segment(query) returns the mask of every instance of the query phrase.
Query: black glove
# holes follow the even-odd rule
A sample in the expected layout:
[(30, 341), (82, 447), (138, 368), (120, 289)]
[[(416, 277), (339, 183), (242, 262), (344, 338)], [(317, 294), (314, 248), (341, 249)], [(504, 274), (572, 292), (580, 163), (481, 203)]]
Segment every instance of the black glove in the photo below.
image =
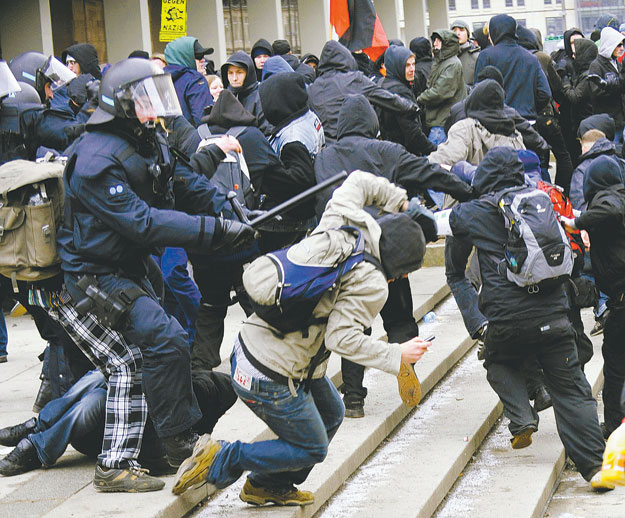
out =
[(604, 87), (608, 90), (612, 90), (611, 91), (619, 89), (621, 85), (621, 81), (618, 75), (614, 73), (608, 73), (605, 78), (606, 86)]
[(427, 242), (435, 242), (438, 238), (438, 232), (435, 218), (432, 212), (423, 206), (418, 198), (414, 197), (409, 201), (408, 207), (404, 212), (420, 225)]
[(254, 210), (250, 210), (244, 207), (244, 212), (248, 220), (251, 221), (267, 213), (269, 211), (256, 209)]
[(256, 239), (257, 232), (249, 225), (230, 219), (216, 218), (215, 223), (215, 229), (211, 246), (212, 251), (226, 249), (231, 250), (240, 248)]
[(596, 74), (589, 74), (587, 77), (589, 81), (590, 81), (597, 86), (603, 89), (605, 89), (608, 84), (602, 77)]
[(85, 124), (72, 124), (74, 125), (66, 126), (63, 130), (68, 140), (68, 141), (72, 142), (85, 131)]

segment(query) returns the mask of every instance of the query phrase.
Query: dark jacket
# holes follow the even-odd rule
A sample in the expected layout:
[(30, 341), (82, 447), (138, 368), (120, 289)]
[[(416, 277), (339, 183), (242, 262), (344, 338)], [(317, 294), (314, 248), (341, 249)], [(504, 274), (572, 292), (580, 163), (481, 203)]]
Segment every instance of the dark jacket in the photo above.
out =
[(467, 85), (474, 85), (475, 70), (475, 66), (480, 49), (470, 40), (459, 46), (459, 52), (458, 56), (463, 68), (463, 76), (464, 80)]
[(69, 47), (62, 52), (62, 62), (65, 63), (68, 54), (76, 60), (80, 67), (81, 74), (90, 74), (97, 79), (101, 79), (102, 75), (98, 60), (97, 51), (91, 44), (85, 43), (79, 43)]
[[(365, 97), (361, 95), (350, 95), (345, 99), (339, 114), (338, 139), (336, 143), (325, 148), (317, 157), (314, 164), (317, 183), (344, 170), (349, 173), (359, 169), (384, 177), (406, 189), (409, 197), (424, 193), (428, 189), (446, 192), (458, 199), (465, 200), (471, 196), (472, 190), (467, 184), (454, 175), (434, 164), (430, 164), (426, 158), (417, 157), (407, 152), (403, 146), (392, 142), (376, 140), (378, 129), (378, 122), (375, 112)], [(332, 193), (332, 189), (328, 189), (318, 195), (317, 202), (317, 214), (320, 215)]]
[(348, 49), (336, 41), (328, 41), (323, 48), (318, 69), (319, 76), (308, 89), (309, 101), (309, 107), (320, 117), (323, 126), (327, 143), (333, 142), (337, 139), (338, 117), (339, 111), (344, 99), (350, 94), (362, 94), (374, 105), (383, 109), (400, 112), (406, 112), (417, 108), (415, 104), (378, 86), (358, 70), (356, 62)]
[(496, 206), (494, 194), (505, 188), (524, 185), (523, 165), (515, 150), (505, 147), (494, 147), (487, 153), (476, 171), (473, 182), (474, 188), (482, 194), (480, 198), (455, 206), (452, 210), (449, 221), (454, 237), (474, 245), (477, 249), (482, 282), (479, 301), (480, 310), (490, 322), (506, 322), (510, 323), (538, 319), (543, 322), (550, 317), (564, 315), (568, 309), (566, 294), (560, 285), (552, 290), (542, 290), (534, 294), (529, 294), (527, 289), (518, 286), (501, 275), (497, 270), (498, 263), (504, 260), (504, 246), (507, 241), (507, 232), (503, 217)]
[(495, 45), (481, 51), (476, 64), (475, 79), (482, 68), (488, 65), (494, 65), (502, 72), (506, 97), (505, 102), (516, 109), (526, 119), (535, 120), (539, 112), (549, 103), (551, 96), (551, 91), (546, 77), (537, 58), (525, 49), (518, 45), (516, 33), (516, 21), (508, 15), (498, 15), (491, 18), (489, 25), (489, 34)]
[[(380, 117), (381, 135), (383, 139), (401, 144), (410, 152), (419, 156), (427, 155), (437, 148), (429, 141), (423, 132), (418, 116), (380, 110)], [(396, 45), (388, 48), (385, 53), (385, 63), (387, 74), (382, 83), (383, 87), (393, 93), (401, 96), (412, 102), (416, 102), (411, 86), (405, 78), (405, 71), (406, 61), (413, 55), (410, 50), (405, 47)]]
[(169, 118), (166, 122), (166, 126), (168, 131), (167, 138), (170, 147), (181, 151), (189, 156), (196, 152), (201, 141), (198, 131), (183, 115)]
[[(154, 179), (149, 169), (156, 162), (156, 150), (151, 141), (137, 141), (126, 121), (116, 120), (108, 124), (96, 126), (81, 137), (72, 148), (64, 176), (65, 192), (65, 208), (64, 223), (58, 234), (59, 252), (64, 272), (77, 273), (114, 273), (121, 269), (140, 275), (145, 274), (145, 260), (160, 247), (168, 246), (187, 247), (206, 252), (210, 251), (216, 224), (214, 217), (224, 209), (227, 201), (214, 185), (178, 162), (173, 183), (168, 183), (164, 194), (155, 194)], [(217, 146), (213, 145), (200, 152), (208, 168), (214, 168), (225, 155)], [(160, 136), (158, 141), (167, 149), (165, 137)]]
[[(251, 57), (243, 51), (238, 51), (231, 55), (221, 68), (221, 75), (224, 87), (229, 89), (247, 110), (255, 116), (257, 120), (257, 126), (266, 136), (270, 135), (273, 130), (272, 126), (266, 119), (262, 109), (258, 93), (258, 88), (259, 84), (256, 78), (255, 66)], [(242, 86), (236, 88), (230, 85), (228, 79), (228, 69), (230, 65), (234, 65), (243, 68), (247, 70), (247, 74)]]
[(612, 298), (616, 304), (622, 305), (623, 300), (619, 300), (625, 289), (625, 187), (623, 183), (623, 168), (613, 157), (598, 157), (592, 163), (588, 169), (584, 182), (584, 195), (588, 205), (587, 211), (575, 219), (576, 227), (588, 231), (591, 243), (590, 253), (597, 286), (602, 291)]
[(426, 107), (426, 125), (429, 129), (434, 126), (443, 126), (445, 121), (449, 114), (452, 105), (466, 97), (467, 91), (463, 76), (463, 67), (457, 56), (459, 51), (458, 37), (450, 30), (440, 30), (433, 33), (432, 38), (439, 37), (442, 41), (442, 46), (440, 50), (434, 50), (434, 61), (427, 84), (427, 89), (418, 96), (418, 101)]
[(582, 120), (593, 114), (592, 105), (592, 84), (588, 79), (588, 70), (592, 62), (596, 59), (598, 52), (597, 46), (592, 41), (585, 39), (578, 39), (576, 45), (576, 55), (573, 63), (575, 72), (575, 76), (573, 80), (567, 75), (562, 81), (562, 91), (565, 98), (571, 106), (571, 118), (574, 128), (577, 128)]
[(432, 48), (430, 40), (423, 37), (417, 37), (410, 41), (409, 48), (415, 56), (415, 78), (413, 84), (413, 91), (416, 99), (427, 87), (427, 81), (429, 77), (433, 63)]
[[(257, 40), (252, 47), (250, 54), (253, 60), (256, 56), (261, 54), (265, 54), (269, 56), (273, 56), (273, 50), (270, 42), (265, 39), (261, 39)], [(259, 69), (255, 66), (257, 81), (261, 82), (263, 69)]]

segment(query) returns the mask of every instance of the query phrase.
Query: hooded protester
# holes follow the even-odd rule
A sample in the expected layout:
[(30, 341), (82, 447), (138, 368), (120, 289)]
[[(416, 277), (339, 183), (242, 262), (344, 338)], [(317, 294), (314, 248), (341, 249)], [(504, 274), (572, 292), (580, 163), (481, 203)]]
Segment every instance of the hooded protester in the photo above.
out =
[(165, 48), (165, 58), (168, 64), (164, 67), (164, 71), (171, 74), (183, 115), (190, 123), (197, 127), (201, 121), (205, 109), (214, 103), (205, 77), (196, 69), (196, 57), (203, 56), (202, 51), (204, 50), (196, 38), (189, 36), (183, 36), (167, 44)]
[(432, 49), (430, 40), (424, 37), (417, 37), (410, 41), (409, 47), (411, 51), (415, 56), (415, 75), (413, 85), (413, 91), (416, 99), (427, 87), (427, 83), (431, 70), (433, 62)]
[(291, 68), (291, 70), (296, 72), (304, 77), (306, 84), (310, 84), (314, 81), (315, 77), (315, 72), (313, 68), (307, 64), (301, 63), (299, 59), (293, 54), (287, 54), (282, 56), (281, 56), (289, 65)]
[(474, 165), (478, 165), (489, 150), (498, 146), (507, 146), (516, 150), (525, 148), (521, 135), (516, 131), (515, 122), (504, 110), (504, 91), (500, 84), (490, 78), (476, 84), (471, 94), (467, 99), (465, 105), (466, 118), (458, 121), (450, 129), (447, 141), (439, 145), (437, 150), (428, 156), (430, 162), (452, 166), (458, 162), (465, 160)]
[(249, 55), (242, 51), (237, 51), (229, 57), (227, 61), (221, 66), (221, 75), (224, 87), (230, 90), (246, 109), (256, 117), (258, 127), (266, 136), (270, 135), (273, 129), (270, 124), (266, 119), (262, 109), (258, 93), (258, 88), (259, 84), (257, 80), (253, 60)]
[(516, 152), (508, 147), (495, 147), (487, 153), (475, 172), (473, 186), (481, 194), (480, 198), (455, 206), (449, 213), (447, 229), (441, 223), (438, 230), (476, 246), (482, 282), (478, 307), (489, 321), (484, 351), (488, 382), (503, 403), (504, 413), (510, 420), (509, 427), (513, 449), (525, 448), (532, 443), (532, 434), (538, 429), (538, 415), (529, 403), (522, 367), (528, 357), (535, 355), (545, 374), (546, 383), (553, 401), (558, 432), (566, 450), (581, 474), (596, 490), (609, 489), (601, 483), (600, 472), (605, 444), (597, 416), (596, 405), (590, 386), (581, 369), (576, 349), (575, 332), (567, 316), (568, 307), (567, 296), (562, 285), (532, 293), (507, 279), (498, 269), (499, 263), (505, 260), (505, 246), (508, 241), (508, 229), (497, 205), (497, 196), (503, 189), (522, 186), (524, 182), (523, 165)]
[[(519, 46), (517, 42), (516, 30), (517, 24), (515, 19), (508, 15), (503, 14), (494, 16), (489, 23), (489, 34), (494, 46), (481, 51), (477, 60), (475, 70), (476, 78), (482, 68), (488, 65), (494, 65), (502, 72), (506, 97), (506, 104), (515, 108), (524, 117), (529, 120), (536, 120), (538, 114), (549, 102), (551, 98), (551, 91), (546, 77), (540, 66), (538, 59), (528, 51)], [(522, 75), (518, 71), (523, 71)]]
[(280, 73), (289, 73), (294, 72), (292, 68), (286, 61), (282, 56), (271, 56), (265, 63), (262, 72), (262, 79), (263, 81), (267, 79), (273, 75)]
[(357, 64), (358, 70), (368, 77), (373, 73), (373, 68), (374, 64), (364, 52), (361, 51), (351, 52), (351, 53), (355, 60)]
[(577, 39), (584, 38), (583, 30), (575, 27), (564, 32), (563, 39), (564, 48), (556, 51), (551, 56), (558, 73), (561, 77), (569, 76), (572, 80), (575, 74), (574, 63), (574, 41)]
[(463, 75), (465, 83), (471, 87), (474, 83), (474, 77), (475, 65), (480, 49), (469, 39), (471, 32), (468, 24), (465, 20), (458, 19), (451, 24), (450, 29), (458, 36), (459, 42), (459, 53), (458, 57), (462, 63), (463, 69)]
[(267, 42), (269, 41), (261, 38), (253, 45), (250, 54), (254, 62), (256, 73), (257, 81), (261, 82), (262, 78), (262, 74), (265, 62), (273, 55), (273, 49), (271, 43)]
[(379, 108), (402, 113), (417, 113), (418, 109), (417, 105), (378, 86), (358, 70), (356, 62), (348, 49), (337, 41), (327, 41), (323, 48), (318, 69), (319, 76), (308, 89), (309, 101), (310, 108), (318, 115), (322, 122), (327, 143), (332, 143), (337, 139), (338, 117), (339, 111), (344, 99), (350, 94), (362, 94), (374, 105)]
[(569, 76), (565, 76), (562, 81), (563, 94), (571, 106), (572, 124), (571, 130), (576, 133), (581, 121), (593, 114), (592, 103), (592, 83), (588, 80), (589, 68), (591, 64), (596, 58), (598, 54), (598, 48), (592, 41), (585, 39), (577, 39), (575, 46), (575, 55), (573, 63), (575, 74), (573, 78)]
[(75, 70), (69, 67), (76, 75), (85, 74), (90, 74), (96, 79), (101, 79), (102, 75), (99, 65), (97, 53), (96, 49), (91, 44), (85, 43), (79, 43), (69, 47), (62, 52), (62, 62), (68, 66), (68, 60), (70, 65), (78, 64), (79, 68)]
[[(401, 144), (410, 152), (418, 156), (427, 155), (436, 149), (424, 134), (418, 117), (400, 114), (382, 110), (380, 118), (381, 134), (383, 139)], [(410, 50), (403, 46), (390, 46), (385, 52), (384, 60), (387, 74), (381, 86), (393, 93), (401, 96), (412, 102), (416, 102), (411, 86), (411, 81), (414, 77), (414, 67), (415, 57)]]
[(459, 40), (454, 32), (444, 29), (433, 33), (431, 37), (433, 44), (434, 62), (427, 83), (427, 89), (419, 95), (416, 100), (426, 108), (426, 126), (429, 133), (429, 139), (436, 145), (444, 141), (446, 137), (443, 127), (446, 119), (449, 115), (451, 106), (466, 97), (467, 91), (464, 81), (462, 64), (458, 58), (459, 48)]
[(485, 24), (483, 27), (478, 29), (473, 32), (473, 39), (476, 42), (481, 51), (485, 49), (492, 46), (488, 34), (488, 24)]
[(623, 128), (625, 124), (625, 106), (623, 95), (625, 88), (625, 77), (622, 64), (618, 62), (618, 58), (623, 54), (625, 38), (621, 33), (611, 27), (606, 27), (601, 32), (601, 42), (598, 55), (588, 68), (588, 78), (592, 83), (591, 89), (593, 113), (607, 113), (614, 119), (616, 127), (615, 141), (623, 143)]

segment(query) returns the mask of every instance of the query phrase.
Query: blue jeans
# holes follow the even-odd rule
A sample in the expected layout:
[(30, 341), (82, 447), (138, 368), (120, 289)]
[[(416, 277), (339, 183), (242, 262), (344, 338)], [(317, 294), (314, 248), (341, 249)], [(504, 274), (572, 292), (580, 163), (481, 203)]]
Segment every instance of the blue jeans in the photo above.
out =
[[(245, 404), (277, 435), (279, 439), (247, 443), (238, 441), (231, 443), (223, 442), (207, 475), (207, 481), (223, 489), (234, 482), (247, 470), (251, 471), (249, 477), (255, 485), (269, 489), (286, 488), (304, 481), (313, 467), (325, 459), (329, 444), (343, 420), (344, 407), (338, 392), (328, 377), (312, 380), (310, 391), (306, 393), (302, 385), (298, 386), (295, 398), (287, 386), (273, 382), (252, 378), (250, 391), (233, 381), (235, 391)], [(231, 362), (233, 376), (236, 368), (236, 360), (233, 355)]]
[(44, 466), (52, 466), (65, 451), (70, 441), (77, 450), (94, 457), (101, 451), (104, 427), (107, 386), (105, 377), (98, 369), (90, 371), (78, 380), (64, 395), (49, 402), (39, 413), (35, 430), (28, 438), (34, 445), (40, 460)]
[(428, 138), (433, 144), (437, 146), (447, 140), (447, 136), (443, 127), (439, 126), (433, 126), (430, 130)]
[(0, 356), (8, 355), (7, 354), (8, 335), (5, 321), (4, 312), (0, 310)]

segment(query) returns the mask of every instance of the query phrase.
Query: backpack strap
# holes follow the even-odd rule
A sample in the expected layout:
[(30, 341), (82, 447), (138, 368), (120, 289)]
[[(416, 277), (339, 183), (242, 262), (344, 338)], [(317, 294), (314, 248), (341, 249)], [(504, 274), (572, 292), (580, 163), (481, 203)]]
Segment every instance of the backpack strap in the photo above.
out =
[(209, 128), (207, 123), (204, 123), (197, 127), (197, 131), (201, 139), (206, 139), (210, 137), (212, 135)]

